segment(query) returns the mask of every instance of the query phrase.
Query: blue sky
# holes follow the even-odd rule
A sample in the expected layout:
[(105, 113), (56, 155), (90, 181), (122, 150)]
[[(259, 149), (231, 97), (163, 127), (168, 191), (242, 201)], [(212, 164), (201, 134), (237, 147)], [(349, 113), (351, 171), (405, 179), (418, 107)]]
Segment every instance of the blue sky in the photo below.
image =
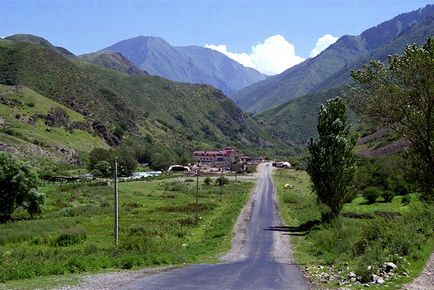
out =
[[(334, 39), (346, 34), (356, 35), (368, 28), (402, 13), (411, 11), (426, 6), (431, 1), (414, 0), (261, 0), (121, 0), (0, 0), (0, 37), (18, 33), (29, 33), (44, 37), (54, 44), (68, 49), (77, 54), (96, 51), (121, 40), (141, 35), (161, 36), (173, 45), (205, 45), (221, 51), (225, 49), (227, 54), (233, 53), (237, 57), (245, 57), (245, 64), (264, 61), (263, 56), (252, 57), (255, 46), (258, 50), (273, 46), (283, 52), (286, 48), (293, 54), (291, 62), (296, 62), (311, 56), (318, 40), (325, 35), (331, 35), (323, 43), (330, 43)], [(265, 46), (256, 47), (259, 43)]]

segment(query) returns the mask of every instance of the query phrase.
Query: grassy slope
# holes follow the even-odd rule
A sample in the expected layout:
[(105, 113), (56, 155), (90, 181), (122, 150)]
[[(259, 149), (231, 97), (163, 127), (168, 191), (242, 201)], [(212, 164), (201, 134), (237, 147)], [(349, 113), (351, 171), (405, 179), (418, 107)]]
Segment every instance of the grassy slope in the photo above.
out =
[(298, 145), (306, 145), (309, 138), (317, 136), (316, 129), (316, 123), (319, 109), (321, 104), (325, 103), (329, 99), (341, 94), (343, 88), (337, 88), (316, 93), (304, 96), (291, 101), (264, 112), (258, 115), (258, 118), (263, 120), (271, 126), (274, 135), (291, 144)]
[[(199, 201), (199, 226), (194, 225), (195, 184), (173, 179), (158, 181), (121, 183), (119, 187), (119, 209), (120, 239), (118, 248), (113, 245), (113, 204), (112, 200), (113, 188), (109, 186), (81, 185), (77, 184), (49, 185), (41, 189), (47, 193), (45, 212), (35, 220), (23, 220), (13, 223), (0, 225), (0, 264), (2, 268), (0, 280), (5, 281), (42, 276), (84, 272), (118, 268), (125, 269), (147, 266), (215, 261), (217, 255), (230, 248), (232, 228), (241, 209), (245, 203), (252, 186), (250, 182), (232, 183), (225, 187), (223, 201), (220, 201), (219, 186), (205, 186), (201, 177)], [(87, 238), (72, 244), (63, 246), (55, 246), (60, 234), (70, 228), (85, 229)], [(0, 288), (7, 288), (18, 283), (0, 284)], [(26, 217), (25, 212), (17, 212), (16, 217)]]
[[(34, 125), (30, 125), (28, 121), (30, 117), (36, 114), (41, 114), (46, 115), (51, 108), (57, 107), (63, 109), (70, 118), (71, 121), (84, 121), (84, 116), (52, 100), (45, 97), (26, 87), (22, 87), (17, 90), (15, 87), (0, 85), (0, 96), (6, 100), (12, 100), (20, 102), (14, 105), (0, 104), (0, 114), (4, 121), (0, 127), (3, 131), (0, 135), (0, 142), (6, 144), (24, 146), (34, 146), (30, 144), (38, 144), (48, 151), (56, 151), (55, 147), (88, 152), (95, 147), (100, 147), (105, 148), (109, 146), (102, 139), (82, 130), (76, 129), (71, 132), (62, 127), (60, 128), (51, 128), (44, 124), (43, 120), (38, 120)], [(12, 128), (12, 132), (6, 130)]]
[[(327, 270), (332, 262), (338, 270), (344, 269), (340, 274), (345, 276), (356, 267), (354, 259), (346, 256), (348, 251), (352, 251), (354, 246), (353, 242), (358, 238), (362, 230), (369, 224), (376, 223), (376, 221), (341, 217), (342, 230), (345, 234), (341, 237), (343, 241), (343, 254), (341, 258), (337, 253), (338, 246), (336, 237), (340, 234), (326, 228), (314, 228), (311, 232), (298, 227), (309, 221), (320, 219), (320, 213), (316, 204), (316, 197), (311, 191), (309, 178), (306, 172), (289, 170), (275, 170), (273, 176), (278, 196), (279, 209), (285, 222), (289, 226), (294, 227), (290, 233), (293, 246), (293, 253), (297, 263), (312, 275), (326, 270), (318, 268), (321, 264)], [(410, 277), (400, 276), (380, 286), (370, 286), (376, 289), (382, 289), (386, 286), (390, 288), (395, 289), (419, 275), (434, 248), (434, 240), (432, 236), (419, 251), (419, 256), (416, 260), (409, 258), (409, 265), (400, 265), (400, 272), (405, 268)], [(353, 202), (345, 205), (342, 212), (365, 213), (372, 213), (379, 211), (407, 213), (417, 202), (415, 197), (410, 205), (401, 205), (402, 196), (396, 196), (391, 204), (379, 202), (372, 205), (366, 205), (362, 197), (357, 197)], [(338, 284), (321, 283), (317, 277), (314, 281), (320, 288), (339, 288)], [(285, 183), (293, 185), (293, 189), (285, 188)], [(364, 286), (353, 286), (352, 289), (362, 289)], [(378, 221), (381, 228), (382, 221), (379, 217)], [(396, 233), (397, 237), (401, 235)]]

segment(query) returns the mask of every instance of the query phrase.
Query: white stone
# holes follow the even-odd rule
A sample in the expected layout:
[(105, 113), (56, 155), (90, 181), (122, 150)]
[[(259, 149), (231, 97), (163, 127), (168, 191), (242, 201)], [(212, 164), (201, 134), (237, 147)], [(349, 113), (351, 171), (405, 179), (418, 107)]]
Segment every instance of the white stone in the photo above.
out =
[(385, 267), (386, 272), (389, 272), (395, 270), (397, 267), (397, 265), (392, 262), (387, 262), (389, 263), (385, 263), (383, 266), (384, 269)]

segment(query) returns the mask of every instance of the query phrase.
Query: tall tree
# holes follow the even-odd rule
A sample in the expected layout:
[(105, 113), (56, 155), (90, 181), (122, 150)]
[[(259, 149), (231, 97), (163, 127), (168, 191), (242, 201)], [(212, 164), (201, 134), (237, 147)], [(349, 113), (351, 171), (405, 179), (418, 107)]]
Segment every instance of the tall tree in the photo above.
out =
[(356, 163), (353, 151), (356, 139), (350, 136), (345, 103), (338, 97), (328, 101), (326, 104), (321, 106), (319, 114), (317, 127), (319, 135), (319, 140), (309, 140), (308, 149), (310, 154), (307, 165), (307, 171), (312, 181), (314, 190), (317, 195), (319, 203), (325, 206), (326, 211), (323, 214), (323, 218), (327, 221), (338, 217), (339, 213), (346, 202), (350, 202), (354, 196), (354, 191), (350, 190), (356, 169)]
[(434, 194), (433, 190), (434, 178), (434, 117), (433, 113), (434, 105), (434, 38), (430, 37), (422, 47), (411, 45), (407, 47), (403, 55), (390, 56), (386, 65), (378, 61), (372, 61), (361, 70), (351, 72), (357, 82), (350, 92), (350, 103), (355, 110), (372, 122), (381, 126), (388, 126), (410, 141), (409, 155), (413, 162), (413, 167), (417, 172), (418, 180), (425, 200), (434, 201)]
[(34, 170), (26, 163), (23, 163), (13, 156), (4, 152), (0, 152), (0, 222), (5, 222), (11, 219), (11, 217), (16, 208), (22, 206), (31, 214), (40, 212), (45, 199), (43, 194), (37, 192), (38, 177)]

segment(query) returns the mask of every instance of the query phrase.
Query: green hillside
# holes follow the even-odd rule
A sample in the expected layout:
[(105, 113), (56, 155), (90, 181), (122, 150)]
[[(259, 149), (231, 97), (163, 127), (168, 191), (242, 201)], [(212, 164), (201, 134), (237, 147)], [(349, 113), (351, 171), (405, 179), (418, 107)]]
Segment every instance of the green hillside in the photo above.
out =
[(271, 126), (273, 133), (276, 137), (296, 146), (305, 146), (310, 138), (317, 136), (316, 126), (319, 107), (329, 99), (334, 97), (340, 95), (344, 87), (321, 91), (317, 93), (309, 94), (291, 101), (259, 114), (258, 117), (263, 120)]
[[(26, 87), (20, 87), (0, 85), (0, 144), (3, 150), (13, 153), (24, 159), (36, 162), (41, 158), (47, 158), (57, 162), (78, 163), (80, 152), (88, 152), (96, 147), (109, 148), (102, 138), (97, 137), (86, 130), (80, 129), (74, 126), (86, 120), (84, 116), (52, 100), (45, 97)], [(62, 118), (53, 118), (56, 112), (62, 112)]]
[(162, 78), (138, 74), (132, 75), (65, 57), (52, 48), (25, 42), (15, 42), (8, 40), (0, 40), (0, 84), (18, 87), (27, 87), (37, 93), (74, 111), (83, 117), (74, 126), (104, 139), (107, 144), (117, 146), (127, 139), (136, 143), (145, 138), (170, 150), (180, 147), (188, 151), (198, 148), (204, 148), (228, 146), (242, 147), (260, 145), (272, 145), (265, 125), (260, 126), (253, 118), (245, 114), (230, 100), (219, 91), (210, 86), (175, 83)]
[(91, 53), (78, 56), (87, 62), (91, 63), (122, 72), (129, 74), (139, 74), (143, 75), (148, 74), (140, 69), (119, 53), (115, 52), (107, 51), (99, 51), (101, 52)]

